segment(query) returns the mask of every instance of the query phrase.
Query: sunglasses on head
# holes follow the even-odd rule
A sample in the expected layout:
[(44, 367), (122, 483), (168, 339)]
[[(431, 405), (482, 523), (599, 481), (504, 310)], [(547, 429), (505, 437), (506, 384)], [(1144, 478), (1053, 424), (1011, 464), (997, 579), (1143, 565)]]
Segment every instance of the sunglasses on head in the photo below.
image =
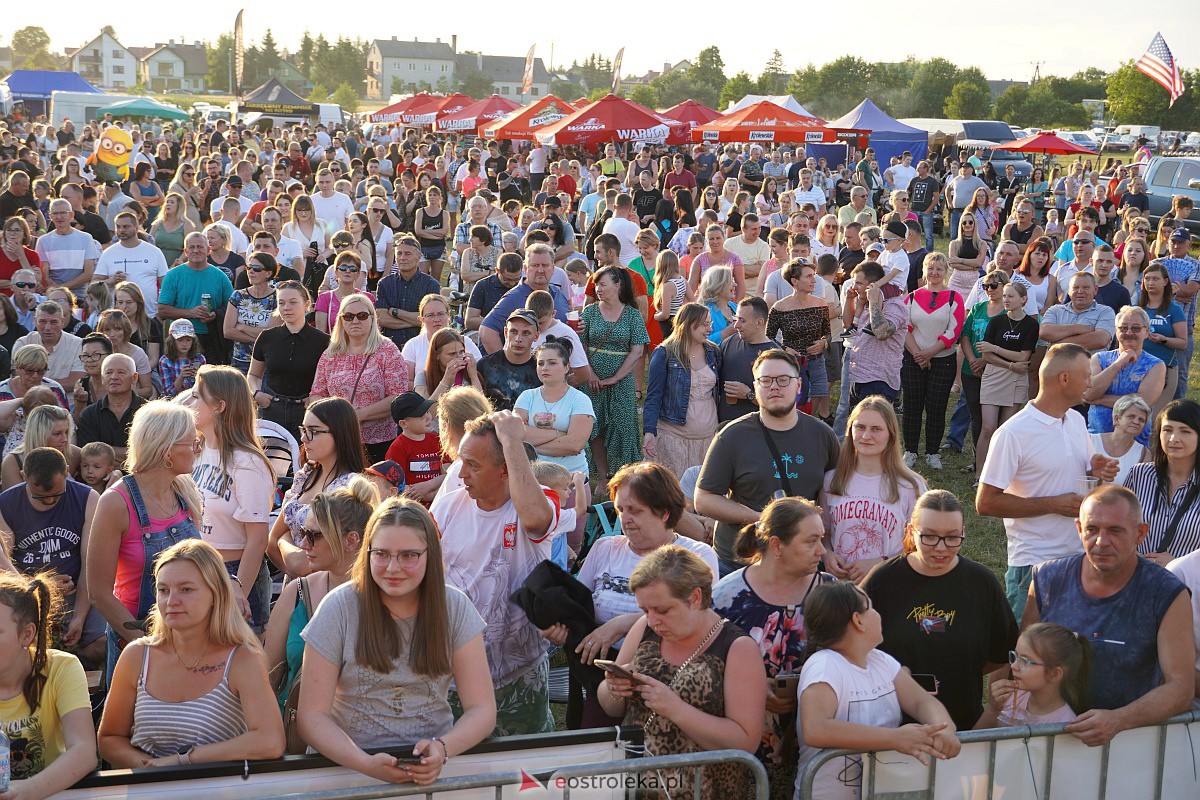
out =
[(372, 312), (363, 311), (361, 312), (345, 312), (340, 315), (342, 320), (348, 323), (354, 321), (365, 321), (372, 316)]

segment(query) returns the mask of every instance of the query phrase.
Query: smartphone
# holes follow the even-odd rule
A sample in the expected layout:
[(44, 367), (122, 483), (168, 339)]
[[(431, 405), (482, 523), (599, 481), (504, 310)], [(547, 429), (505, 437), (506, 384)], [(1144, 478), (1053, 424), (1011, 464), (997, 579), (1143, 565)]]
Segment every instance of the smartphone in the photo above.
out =
[(415, 747), (415, 743), (412, 745), (403, 745), (396, 751), (392, 753), (397, 760), (397, 765), (410, 764), (419, 764), (422, 756), (412, 754)]
[(605, 671), (634, 682), (638, 681), (635, 675), (626, 668), (618, 664), (614, 661), (599, 659), (595, 659), (593, 664)]
[(796, 674), (781, 674), (776, 676), (775, 681), (775, 686), (780, 689), (787, 689), (794, 692), (799, 682), (800, 676)]

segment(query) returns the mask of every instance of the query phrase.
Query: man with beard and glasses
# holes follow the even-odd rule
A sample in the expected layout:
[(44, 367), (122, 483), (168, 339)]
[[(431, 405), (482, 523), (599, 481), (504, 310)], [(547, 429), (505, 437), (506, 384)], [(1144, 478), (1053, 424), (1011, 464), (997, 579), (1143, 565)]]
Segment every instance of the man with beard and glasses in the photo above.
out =
[(728, 424), (718, 433), (707, 451), (698, 481), (695, 502), (696, 512), (717, 520), (715, 544), (723, 576), (743, 567), (732, 550), (738, 531), (744, 526), (758, 521), (762, 510), (773, 498), (787, 496), (802, 497), (815, 502), (825, 473), (836, 466), (839, 444), (831, 429), (819, 420), (798, 411), (795, 405), (801, 389), (797, 360), (784, 350), (771, 349), (759, 354), (753, 367), (755, 398), (759, 410)]

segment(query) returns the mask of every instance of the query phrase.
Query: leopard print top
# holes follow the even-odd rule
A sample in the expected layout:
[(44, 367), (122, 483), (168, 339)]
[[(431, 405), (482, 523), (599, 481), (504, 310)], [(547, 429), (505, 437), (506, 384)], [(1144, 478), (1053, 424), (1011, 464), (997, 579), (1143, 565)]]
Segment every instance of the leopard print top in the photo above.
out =
[[(724, 679), (726, 659), (733, 641), (747, 635), (733, 623), (725, 620), (722, 628), (705, 652), (698, 656), (677, 676), (677, 666), (668, 662), (661, 654), (661, 636), (647, 628), (633, 658), (632, 668), (670, 685), (685, 702), (706, 713), (719, 717), (725, 717)], [(652, 720), (650, 711), (635, 692), (628, 706), (623, 724), (644, 726), (647, 755), (662, 755), (700, 752), (704, 749), (672, 723), (656, 714)], [(731, 800), (752, 796), (752, 780), (746, 770), (735, 764), (707, 766), (701, 770), (701, 797)], [(661, 775), (649, 774), (643, 776), (644, 785), (665, 785), (672, 798), (694, 797), (693, 769), (661, 770)], [(639, 791), (638, 797), (667, 797), (663, 792)]]

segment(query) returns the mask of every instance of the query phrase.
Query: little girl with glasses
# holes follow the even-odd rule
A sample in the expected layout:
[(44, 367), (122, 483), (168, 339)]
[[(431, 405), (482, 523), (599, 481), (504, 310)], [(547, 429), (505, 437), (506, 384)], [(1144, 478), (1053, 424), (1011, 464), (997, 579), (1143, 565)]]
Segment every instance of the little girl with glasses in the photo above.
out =
[(1087, 692), (1090, 675), (1091, 648), (1085, 637), (1055, 623), (1038, 623), (1029, 627), (1018, 639), (1015, 650), (1009, 652), (1010, 678), (990, 681), (989, 704), (976, 724), (975, 729), (1054, 723), (1059, 724), (1070, 723), (1087, 709)]

